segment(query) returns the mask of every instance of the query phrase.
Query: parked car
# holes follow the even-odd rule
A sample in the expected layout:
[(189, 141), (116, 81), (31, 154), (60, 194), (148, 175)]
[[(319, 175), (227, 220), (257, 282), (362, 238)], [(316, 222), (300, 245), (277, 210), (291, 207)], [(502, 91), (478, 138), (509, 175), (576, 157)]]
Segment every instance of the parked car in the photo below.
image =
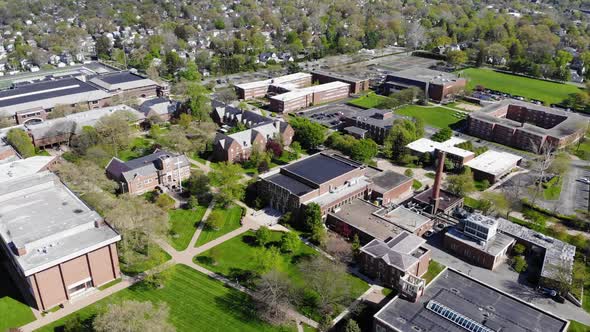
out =
[(581, 178), (576, 181), (578, 181), (586, 184), (590, 184), (590, 179), (586, 177), (582, 178)]

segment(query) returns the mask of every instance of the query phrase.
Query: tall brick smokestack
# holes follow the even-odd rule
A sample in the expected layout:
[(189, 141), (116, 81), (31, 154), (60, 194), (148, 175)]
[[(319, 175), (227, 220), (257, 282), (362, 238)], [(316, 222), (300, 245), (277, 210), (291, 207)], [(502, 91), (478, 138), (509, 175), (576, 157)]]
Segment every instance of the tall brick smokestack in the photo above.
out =
[(439, 205), (440, 197), (440, 189), (442, 182), (442, 177), (443, 173), (446, 154), (442, 151), (438, 151), (437, 162), (437, 168), (433, 187), (431, 201), (432, 199), (433, 209), (432, 214), (436, 214)]

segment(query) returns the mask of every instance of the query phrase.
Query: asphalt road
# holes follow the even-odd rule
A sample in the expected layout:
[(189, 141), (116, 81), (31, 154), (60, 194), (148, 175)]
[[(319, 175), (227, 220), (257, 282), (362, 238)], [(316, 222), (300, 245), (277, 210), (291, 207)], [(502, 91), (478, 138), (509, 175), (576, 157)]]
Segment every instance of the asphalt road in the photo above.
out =
[(559, 210), (564, 214), (574, 214), (576, 210), (588, 210), (589, 206), (590, 185), (576, 180), (585, 177), (590, 178), (590, 169), (586, 168), (590, 166), (590, 162), (579, 160), (575, 161), (572, 161), (570, 171), (565, 175), (560, 199)]

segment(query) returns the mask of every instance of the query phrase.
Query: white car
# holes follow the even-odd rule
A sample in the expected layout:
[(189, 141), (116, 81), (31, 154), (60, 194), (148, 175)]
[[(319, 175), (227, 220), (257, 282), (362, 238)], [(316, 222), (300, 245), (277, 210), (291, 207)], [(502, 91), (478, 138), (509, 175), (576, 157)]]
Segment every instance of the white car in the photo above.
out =
[(586, 184), (590, 184), (590, 179), (586, 177), (578, 179), (578, 181), (582, 182)]

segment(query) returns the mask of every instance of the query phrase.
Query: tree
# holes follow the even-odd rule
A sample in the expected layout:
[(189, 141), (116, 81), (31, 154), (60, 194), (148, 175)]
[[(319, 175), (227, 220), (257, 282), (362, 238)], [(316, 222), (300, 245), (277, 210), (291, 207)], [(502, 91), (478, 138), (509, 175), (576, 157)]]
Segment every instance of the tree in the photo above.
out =
[(260, 228), (256, 230), (255, 235), (257, 245), (264, 247), (265, 246), (269, 243), (272, 238), (272, 234), (271, 230), (267, 227), (265, 226), (261, 226)]
[(111, 46), (111, 42), (108, 37), (107, 37), (103, 35), (97, 38), (95, 47), (96, 53), (98, 58), (103, 59), (109, 59), (110, 55)]
[(550, 172), (559, 176), (561, 176), (567, 173), (570, 167), (571, 161), (569, 154), (565, 152), (560, 152), (556, 154), (555, 155), (548, 169), (548, 172)]
[(97, 315), (93, 323), (93, 327), (96, 332), (148, 332), (153, 331), (172, 332), (176, 329), (168, 322), (169, 314), (169, 309), (166, 303), (162, 302), (154, 306), (151, 302), (142, 302), (127, 300), (119, 304), (109, 304), (106, 311)]
[(262, 275), (256, 283), (253, 296), (259, 316), (264, 320), (274, 324), (280, 324), (284, 322), (286, 317), (286, 311), (291, 303), (291, 286), (289, 278), (283, 273), (275, 269), (271, 269), (270, 271)]
[(175, 205), (175, 200), (170, 196), (166, 194), (159, 194), (155, 202), (156, 205), (162, 209), (166, 211), (173, 208)]
[(325, 228), (322, 223), (318, 225), (314, 225), (311, 230), (311, 233), (309, 239), (311, 242), (317, 245), (321, 246), (325, 244), (327, 237), (327, 233)]
[(490, 202), (491, 207), (488, 210), (488, 212), (496, 211), (496, 212), (507, 215), (510, 208), (510, 203), (505, 194), (501, 192), (492, 192), (488, 191), (481, 194), (481, 199)]
[(209, 229), (214, 230), (218, 230), (222, 228), (225, 220), (224, 219), (224, 214), (218, 211), (214, 210), (208, 217), (206, 221), (206, 225)]
[(301, 242), (299, 238), (295, 232), (287, 232), (282, 235), (281, 240), (281, 250), (284, 252), (294, 252), (298, 250)]
[(104, 169), (93, 163), (85, 160), (83, 160), (76, 164), (68, 162), (63, 162), (58, 165), (56, 172), (62, 181), (67, 184), (69, 188), (75, 192), (80, 196), (104, 191), (110, 193), (114, 193), (118, 186), (116, 182), (111, 180), (106, 177)]
[(352, 243), (351, 248), (354, 255), (358, 255), (360, 252), (361, 245), (360, 240), (357, 233), (356, 235), (355, 233)]
[(295, 131), (295, 140), (300, 142), (301, 146), (307, 149), (312, 149), (316, 148), (324, 142), (325, 136), (326, 128), (319, 124), (311, 121), (309, 119), (301, 117), (295, 117), (289, 122)]
[(345, 327), (345, 332), (361, 332), (361, 330), (359, 326), (356, 321), (352, 319), (348, 319), (348, 320)]
[(277, 247), (271, 246), (271, 247), (263, 250), (256, 258), (256, 267), (257, 265), (256, 271), (261, 274), (263, 274), (269, 271), (278, 265), (282, 258), (279, 250)]
[(447, 61), (449, 65), (456, 67), (461, 65), (467, 62), (468, 58), (466, 52), (458, 50), (455, 51), (451, 50), (446, 53)]
[(91, 330), (91, 326), (84, 326), (86, 325), (82, 319), (79, 314), (69, 316), (64, 323), (64, 332), (72, 332), (87, 331)]
[(426, 29), (417, 21), (408, 22), (408, 26), (406, 28), (406, 32), (405, 36), (406, 42), (406, 47), (407, 47), (413, 50), (418, 48), (423, 45), (427, 43), (426, 33)]
[(311, 231), (314, 226), (318, 225), (322, 225), (321, 208), (317, 203), (311, 203), (305, 208), (303, 220), (303, 225), (305, 230)]
[(209, 174), (210, 183), (218, 188), (217, 200), (225, 206), (234, 200), (240, 200), (244, 196), (245, 188), (243, 184), (241, 183), (243, 170), (239, 165), (228, 163), (221, 163), (218, 168), (210, 172)]
[(446, 141), (451, 138), (453, 133), (451, 129), (447, 127), (445, 127), (436, 132), (431, 138), (434, 141), (438, 142), (442, 142)]
[(464, 196), (476, 190), (471, 170), (466, 166), (462, 174), (447, 176), (447, 190), (456, 195), (460, 196)]
[(101, 142), (114, 149), (113, 154), (117, 157), (119, 151), (127, 147), (130, 142), (130, 130), (128, 114), (124, 112), (118, 112), (111, 115), (105, 116), (99, 119), (95, 127)]
[(211, 106), (209, 98), (207, 96), (207, 90), (201, 85), (195, 82), (187, 82), (185, 86), (184, 93), (187, 98), (186, 106), (190, 109), (192, 116), (199, 121), (209, 121), (210, 118), (209, 114)]
[(290, 148), (293, 154), (294, 159), (296, 159), (300, 158), (302, 151), (302, 150), (301, 146), (299, 142), (296, 141), (291, 144)]
[(318, 303), (320, 311), (327, 314), (333, 313), (336, 306), (345, 303), (352, 298), (351, 288), (347, 279), (346, 268), (344, 264), (327, 260), (320, 255), (317, 255), (300, 263), (299, 268), (306, 277), (306, 287), (317, 294), (318, 298)]
[(168, 74), (169, 75), (174, 75), (183, 65), (183, 61), (180, 57), (177, 52), (174, 51), (166, 52), (164, 64), (165, 63)]
[(518, 243), (514, 245), (513, 250), (513, 254), (517, 256), (522, 255), (523, 255), (526, 249), (526, 248), (523, 244), (519, 243)]
[(216, 91), (215, 95), (217, 100), (218, 100), (224, 103), (224, 104), (228, 104), (238, 99), (237, 92), (236, 94), (235, 89), (230, 87), (231, 88), (227, 88)]
[(6, 138), (7, 142), (15, 148), (22, 157), (26, 158), (31, 157), (35, 155), (35, 148), (33, 144), (30, 136), (23, 130), (19, 128), (13, 128), (8, 131)]
[(180, 71), (179, 76), (183, 79), (187, 80), (188, 81), (200, 81), (201, 79), (201, 75), (198, 70), (197, 66), (195, 62), (191, 60), (189, 60), (184, 69)]
[(518, 273), (522, 273), (525, 272), (528, 266), (523, 256), (517, 256), (513, 258), (513, 266), (514, 270)]
[(411, 157), (406, 145), (422, 137), (424, 133), (424, 126), (422, 122), (418, 120), (414, 121), (407, 119), (396, 119), (393, 124), (391, 129), (384, 140), (384, 144), (383, 151), (386, 156), (399, 163), (411, 163)]
[(201, 171), (193, 171), (190, 175), (188, 180), (186, 184), (186, 190), (192, 195), (196, 196), (199, 201), (206, 201), (210, 193), (209, 178)]
[(350, 157), (355, 160), (363, 162), (367, 162), (377, 155), (378, 151), (378, 145), (371, 139), (362, 139), (360, 140), (355, 140), (353, 145), (352, 145), (350, 153)]

